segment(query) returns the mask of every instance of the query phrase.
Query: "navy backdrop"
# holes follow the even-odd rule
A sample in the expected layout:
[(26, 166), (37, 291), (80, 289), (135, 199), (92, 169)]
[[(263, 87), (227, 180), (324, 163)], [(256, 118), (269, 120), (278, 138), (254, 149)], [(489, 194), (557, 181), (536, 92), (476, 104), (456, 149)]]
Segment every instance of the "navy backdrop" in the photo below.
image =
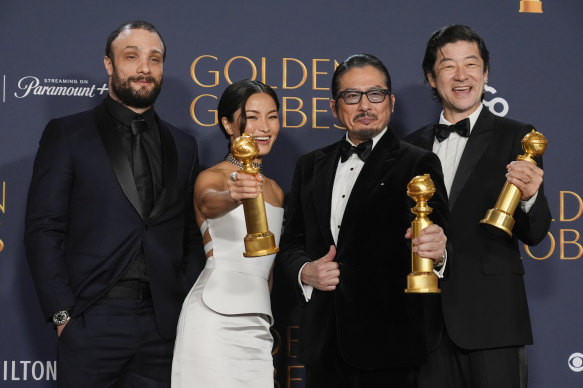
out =
[[(537, 247), (525, 248), (523, 256), (535, 341), (528, 349), (530, 388), (583, 387), (583, 314), (580, 303), (583, 287), (581, 280), (583, 189), (580, 151), (583, 140), (579, 119), (583, 98), (581, 38), (583, 34), (583, 2), (574, 0), (542, 0), (543, 13), (519, 13), (520, 0), (463, 1), (459, 0), (375, 1), (207, 1), (189, 2), (131, 1), (67, 2), (21, 2), (0, 0), (0, 240), (0, 386), (47, 387), (55, 386), (55, 332), (44, 324), (24, 255), (22, 240), (25, 202), (33, 161), (42, 130), (49, 119), (94, 107), (105, 95), (107, 79), (103, 66), (105, 40), (110, 31), (124, 21), (137, 18), (151, 21), (159, 28), (167, 43), (164, 86), (156, 107), (161, 116), (198, 138), (202, 166), (209, 166), (221, 160), (226, 151), (224, 139), (214, 124), (217, 99), (230, 80), (254, 77), (275, 87), (282, 102), (282, 129), (273, 153), (265, 159), (266, 174), (276, 179), (287, 192), (297, 156), (337, 140), (342, 134), (328, 108), (330, 78), (337, 62), (356, 52), (371, 52), (386, 63), (393, 79), (396, 108), (391, 124), (401, 136), (437, 118), (440, 110), (424, 82), (420, 64), (428, 35), (443, 25), (461, 23), (473, 26), (484, 38), (492, 55), (486, 104), (495, 113), (531, 123), (550, 140), (545, 157), (545, 188), (554, 218), (548, 238)], [(298, 309), (285, 286), (277, 276), (272, 302), (276, 319), (276, 381), (280, 387), (303, 387), (303, 368), (296, 362)]]

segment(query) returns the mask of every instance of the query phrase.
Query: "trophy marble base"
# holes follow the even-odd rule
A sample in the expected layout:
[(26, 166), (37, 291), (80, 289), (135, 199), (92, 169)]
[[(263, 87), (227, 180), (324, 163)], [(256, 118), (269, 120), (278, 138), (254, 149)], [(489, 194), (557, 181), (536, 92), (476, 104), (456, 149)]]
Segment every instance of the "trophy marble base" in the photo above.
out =
[(417, 273), (410, 273), (407, 278), (407, 289), (405, 289), (405, 293), (440, 293), (441, 291), (438, 286), (438, 277), (432, 272), (419, 272)]
[(502, 211), (498, 209), (493, 208), (488, 210), (484, 218), (479, 222), (483, 225), (490, 231), (495, 234), (498, 235), (504, 234), (505, 236), (512, 237), (512, 229), (515, 223), (513, 216)]
[(245, 248), (245, 252), (242, 254), (246, 257), (257, 257), (277, 253), (279, 250), (275, 243), (275, 239), (273, 233), (269, 232), (264, 233), (260, 233), (251, 235), (247, 235), (244, 239)]

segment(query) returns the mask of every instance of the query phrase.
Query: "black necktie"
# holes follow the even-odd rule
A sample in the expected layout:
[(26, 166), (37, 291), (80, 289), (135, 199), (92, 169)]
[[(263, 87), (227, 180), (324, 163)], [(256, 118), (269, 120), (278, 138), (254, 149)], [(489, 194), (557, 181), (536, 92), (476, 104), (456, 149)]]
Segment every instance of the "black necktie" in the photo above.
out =
[(360, 159), (365, 163), (372, 149), (372, 140), (370, 139), (360, 143), (357, 147), (353, 146), (346, 140), (342, 142), (341, 149), (341, 162), (343, 163), (354, 153), (356, 153)]
[(142, 207), (142, 215), (145, 219), (149, 214), (153, 206), (154, 201), (153, 186), (153, 181), (150, 168), (149, 163), (143, 141), (143, 131), (147, 130), (147, 123), (141, 116), (137, 116), (131, 123), (132, 139), (132, 155), (133, 173), (136, 186)]
[(434, 125), (435, 136), (439, 142), (441, 142), (449, 137), (450, 133), (457, 132), (460, 136), (464, 137), (468, 137), (470, 132), (470, 124), (469, 117), (465, 119), (460, 121), (453, 125), (439, 124)]

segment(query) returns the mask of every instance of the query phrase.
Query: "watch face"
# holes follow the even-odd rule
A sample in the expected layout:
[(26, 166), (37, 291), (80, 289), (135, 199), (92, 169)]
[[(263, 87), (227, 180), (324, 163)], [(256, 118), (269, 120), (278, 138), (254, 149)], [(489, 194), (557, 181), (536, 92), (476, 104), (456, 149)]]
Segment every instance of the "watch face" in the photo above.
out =
[(56, 326), (62, 325), (67, 322), (67, 321), (69, 318), (69, 313), (66, 311), (60, 311), (53, 316), (53, 321)]

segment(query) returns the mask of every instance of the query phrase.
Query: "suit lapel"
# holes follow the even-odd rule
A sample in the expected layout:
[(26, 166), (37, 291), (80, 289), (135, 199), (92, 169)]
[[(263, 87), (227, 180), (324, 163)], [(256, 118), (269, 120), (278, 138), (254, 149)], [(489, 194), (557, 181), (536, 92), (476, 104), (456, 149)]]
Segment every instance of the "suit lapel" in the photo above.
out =
[(367, 203), (367, 199), (374, 191), (378, 186), (383, 184), (382, 179), (390, 173), (396, 157), (399, 152), (399, 140), (389, 128), (383, 137), (378, 141), (362, 169), (355, 183), (346, 206), (342, 221), (342, 226), (338, 238), (339, 246), (345, 234), (350, 235), (352, 227), (358, 227), (357, 223), (352, 222), (352, 220), (358, 219)]
[(167, 208), (176, 188), (177, 171), (178, 167), (176, 144), (172, 135), (168, 128), (157, 118), (160, 135), (162, 152), (162, 178), (163, 186), (161, 192), (157, 198), (153, 208), (149, 215), (148, 219), (152, 220), (160, 216)]
[(458, 166), (451, 188), (449, 198), (449, 207), (452, 209), (459, 195), (476, 166), (478, 162), (482, 157), (494, 134), (493, 127), (494, 115), (488, 111), (484, 106), (469, 137)]
[(144, 219), (138, 194), (130, 164), (122, 145), (121, 140), (115, 128), (115, 123), (111, 119), (103, 102), (95, 108), (95, 116), (99, 133), (104, 147), (109, 158), (118, 181), (125, 195), (142, 219)]
[(422, 128), (419, 134), (418, 141), (419, 142), (415, 142), (415, 144), (420, 147), (427, 150), (432, 151), (433, 147), (434, 139), (435, 135), (434, 134), (433, 125), (429, 125), (423, 128)]
[(331, 207), (331, 201), (333, 185), (339, 158), (340, 148), (340, 142), (337, 143), (320, 151), (315, 155), (313, 185), (313, 193), (315, 200), (316, 214), (321, 230), (322, 234), (329, 243), (333, 244), (334, 240), (330, 229)]

